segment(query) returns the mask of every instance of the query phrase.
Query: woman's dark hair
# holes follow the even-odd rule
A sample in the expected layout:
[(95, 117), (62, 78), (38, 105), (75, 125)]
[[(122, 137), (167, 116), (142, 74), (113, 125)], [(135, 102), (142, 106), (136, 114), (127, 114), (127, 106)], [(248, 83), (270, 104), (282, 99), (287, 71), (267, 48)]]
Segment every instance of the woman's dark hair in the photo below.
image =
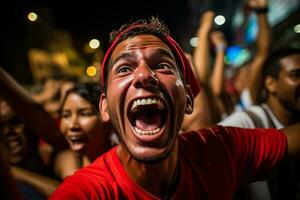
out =
[(67, 97), (72, 93), (78, 94), (78, 95), (82, 97), (90, 103), (94, 109), (98, 111), (99, 100), (101, 92), (102, 92), (102, 88), (100, 84), (95, 82), (89, 82), (87, 83), (79, 83), (77, 84), (72, 88), (67, 91), (61, 103), (61, 107), (60, 111), (62, 111), (62, 108), (65, 103)]

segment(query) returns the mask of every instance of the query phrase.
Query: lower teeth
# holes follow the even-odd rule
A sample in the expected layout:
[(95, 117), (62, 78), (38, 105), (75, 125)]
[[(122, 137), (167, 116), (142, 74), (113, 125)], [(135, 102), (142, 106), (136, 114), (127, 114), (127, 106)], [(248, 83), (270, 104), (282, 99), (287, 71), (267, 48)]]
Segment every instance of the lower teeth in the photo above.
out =
[(146, 131), (136, 128), (138, 127), (135, 127), (135, 131), (140, 135), (153, 135), (157, 133), (162, 129), (160, 128), (159, 128), (152, 130), (144, 130)]

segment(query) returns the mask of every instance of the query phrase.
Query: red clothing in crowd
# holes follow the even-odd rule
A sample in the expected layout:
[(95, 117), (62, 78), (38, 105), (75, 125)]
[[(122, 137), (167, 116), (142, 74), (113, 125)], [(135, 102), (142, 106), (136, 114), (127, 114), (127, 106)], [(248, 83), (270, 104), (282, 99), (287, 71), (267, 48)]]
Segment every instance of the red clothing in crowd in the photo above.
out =
[[(214, 128), (180, 134), (178, 139), (178, 143), (180, 164), (180, 176), (176, 191), (171, 199), (232, 199), (232, 194), (239, 186), (248, 182), (265, 178), (271, 170), (283, 157), (285, 153), (287, 144), (287, 139), (283, 133), (274, 129), (244, 129), (229, 127), (216, 126)], [(50, 199), (81, 199), (134, 199), (138, 200), (142, 199), (153, 200), (158, 198), (145, 191), (131, 180), (122, 165), (117, 155), (116, 147), (111, 150), (96, 160), (93, 164), (78, 171), (72, 176), (66, 179), (62, 185), (57, 189)]]

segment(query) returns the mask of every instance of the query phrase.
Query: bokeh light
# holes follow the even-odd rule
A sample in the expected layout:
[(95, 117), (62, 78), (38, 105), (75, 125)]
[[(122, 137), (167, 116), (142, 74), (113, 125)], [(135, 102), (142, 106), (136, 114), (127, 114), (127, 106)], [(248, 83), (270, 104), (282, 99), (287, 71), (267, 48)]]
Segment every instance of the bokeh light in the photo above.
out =
[(93, 39), (91, 40), (90, 40), (89, 44), (90, 48), (95, 49), (97, 49), (100, 45), (100, 41), (97, 39)]
[(37, 20), (38, 19), (38, 15), (34, 12), (30, 12), (27, 16), (29, 20), (33, 22)]
[(226, 21), (225, 17), (223, 15), (219, 15), (214, 18), (214, 22), (218, 25), (223, 25)]
[(94, 66), (89, 66), (86, 70), (86, 74), (90, 77), (92, 77), (96, 75), (97, 71), (96, 67)]
[(198, 37), (195, 37), (191, 38), (189, 42), (192, 47), (197, 47), (198, 45), (199, 40)]
[(300, 33), (300, 24), (296, 25), (294, 27), (294, 32), (296, 33)]

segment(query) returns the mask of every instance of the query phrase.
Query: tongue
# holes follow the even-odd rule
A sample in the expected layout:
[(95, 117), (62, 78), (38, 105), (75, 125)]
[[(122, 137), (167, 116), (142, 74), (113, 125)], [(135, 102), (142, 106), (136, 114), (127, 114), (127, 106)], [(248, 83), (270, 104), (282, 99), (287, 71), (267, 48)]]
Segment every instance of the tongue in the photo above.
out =
[(161, 115), (157, 113), (151, 112), (152, 113), (147, 112), (149, 113), (145, 112), (147, 113), (140, 113), (137, 115), (135, 124), (137, 128), (138, 128), (145, 131), (148, 130), (154, 130), (160, 127), (161, 125)]

